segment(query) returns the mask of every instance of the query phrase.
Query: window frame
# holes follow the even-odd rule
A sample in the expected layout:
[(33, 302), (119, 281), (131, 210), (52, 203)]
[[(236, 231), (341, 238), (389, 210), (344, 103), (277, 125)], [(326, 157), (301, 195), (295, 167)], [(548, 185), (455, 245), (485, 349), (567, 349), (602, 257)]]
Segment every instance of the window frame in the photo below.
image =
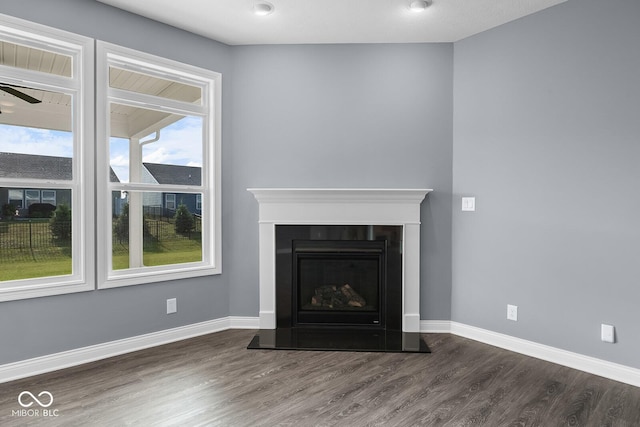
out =
[[(176, 194), (174, 193), (165, 193), (165, 207), (167, 210), (171, 210), (175, 211), (177, 209), (176, 200)], [(170, 199), (169, 201), (170, 197), (168, 196), (172, 196), (173, 200), (170, 202), (173, 204), (173, 208), (171, 208), (169, 207)]]
[[(216, 72), (97, 40), (96, 53), (96, 68), (97, 166), (97, 202), (98, 238), (102, 243), (98, 248), (98, 288), (102, 289), (150, 283), (216, 274), (221, 274), (221, 78), (221, 74)], [(207, 212), (203, 222), (202, 251), (202, 262), (112, 270), (112, 220), (110, 195), (112, 191), (163, 191), (157, 184), (139, 183), (114, 183), (110, 181), (110, 163), (109, 142), (111, 133), (110, 106), (112, 102), (147, 108), (151, 104), (161, 110), (174, 111), (181, 108), (203, 117), (203, 145), (202, 186), (187, 189), (183, 192), (199, 192), (204, 194), (203, 210)], [(109, 87), (109, 66), (126, 69), (180, 82), (197, 83), (202, 89), (202, 105), (184, 105), (187, 103)]]
[[(25, 192), (25, 208), (29, 208), (32, 204), (41, 202), (41, 194), (40, 190), (36, 189), (26, 189)], [(35, 192), (38, 196), (34, 198), (33, 193)], [(31, 191), (32, 195), (28, 195)]]
[(24, 189), (20, 188), (9, 188), (7, 194), (8, 201), (7, 202), (8, 204), (12, 204), (12, 201), (16, 201), (19, 199), (13, 198), (12, 197), (11, 192), (14, 191), (19, 191), (21, 194), (19, 201), (20, 199), (20, 204), (19, 206), (15, 205), (16, 209), (22, 209), (24, 205)]
[[(50, 204), (54, 205), (52, 206), (57, 206), (57, 191), (54, 189), (50, 189), (48, 190), (44, 189), (40, 191), (40, 197), (41, 203), (50, 203), (50, 201), (54, 202)], [(45, 197), (45, 192), (47, 192), (52, 193), (52, 197)]]
[[(73, 179), (68, 181), (45, 180), (26, 178), (0, 178), (0, 186), (18, 189), (43, 189), (50, 190), (71, 189), (74, 220), (72, 224), (72, 271), (71, 275), (49, 276), (0, 282), (0, 302), (94, 290), (95, 254), (94, 223), (86, 218), (94, 218), (94, 174), (91, 167), (94, 157), (94, 56), (94, 43), (93, 39), (24, 20), (0, 14), (0, 38), (8, 42), (70, 56), (72, 60), (71, 78), (0, 64), (0, 72), (3, 82), (63, 92), (72, 95), (73, 169)], [(23, 206), (27, 203), (23, 198)]]

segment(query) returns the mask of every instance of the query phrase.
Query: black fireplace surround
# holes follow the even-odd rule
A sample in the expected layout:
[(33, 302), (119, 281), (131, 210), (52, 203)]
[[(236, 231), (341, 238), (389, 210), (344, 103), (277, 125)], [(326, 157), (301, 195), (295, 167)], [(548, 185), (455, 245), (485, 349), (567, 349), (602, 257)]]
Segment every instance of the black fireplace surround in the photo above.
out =
[(260, 330), (248, 347), (255, 349), (280, 349), (430, 352), (419, 333), (402, 333), (402, 245), (403, 227), (392, 225), (276, 225), (275, 239), (276, 309), (276, 330)]
[[(370, 226), (352, 225), (346, 226), (328, 225), (320, 226), (298, 225), (277, 225), (276, 230), (276, 320), (278, 328), (302, 327), (357, 327), (373, 329), (401, 329), (402, 313), (402, 269), (401, 246), (402, 226)], [(335, 307), (311, 306), (311, 299), (316, 288), (324, 286), (342, 286), (347, 284), (368, 301), (365, 307)]]

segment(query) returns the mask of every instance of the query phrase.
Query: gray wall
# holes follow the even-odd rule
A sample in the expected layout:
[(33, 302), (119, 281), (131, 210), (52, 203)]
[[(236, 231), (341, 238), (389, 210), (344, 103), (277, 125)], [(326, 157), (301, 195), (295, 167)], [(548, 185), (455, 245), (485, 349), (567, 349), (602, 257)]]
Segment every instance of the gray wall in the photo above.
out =
[[(247, 186), (434, 187), (422, 207), (422, 319), (447, 319), (640, 368), (637, 303), (640, 297), (637, 255), (640, 239), (637, 216), (640, 200), (632, 196), (640, 176), (638, 135), (640, 55), (639, 3), (634, 0), (574, 0), (451, 45), (226, 46), (87, 0), (4, 0), (0, 12), (223, 72), (223, 276), (4, 303), (0, 303), (0, 343), (0, 364), (229, 315), (258, 315), (257, 203), (246, 190)], [(612, 345), (599, 342), (599, 327), (602, 322), (616, 325), (619, 343)], [(461, 195), (477, 196), (477, 212), (460, 213)], [(179, 314), (166, 317), (163, 302), (170, 297), (178, 297)], [(505, 320), (506, 303), (519, 305), (519, 322)]]
[[(225, 275), (123, 288), (0, 303), (0, 364), (157, 331), (228, 316), (230, 312), (228, 305), (229, 298), (227, 281)], [(104, 5), (95, 1), (75, 0), (2, 1), (1, 13), (170, 58), (217, 71), (223, 72), (223, 107), (230, 105), (231, 61), (229, 47)], [(166, 316), (166, 298), (178, 298), (178, 313)], [(223, 150), (229, 143), (229, 120), (227, 116), (223, 120)]]
[(233, 86), (234, 102), (231, 109), (234, 143), (225, 153), (225, 166), (232, 169), (230, 182), (224, 188), (232, 197), (231, 204), (224, 207), (235, 212), (225, 223), (225, 230), (233, 235), (233, 246), (224, 253), (231, 271), (230, 311), (237, 315), (256, 315), (259, 308), (257, 287), (258, 279), (257, 203), (246, 187), (394, 187), (435, 188), (422, 205), (422, 281), (421, 314), (424, 319), (448, 319), (450, 315), (451, 241), (452, 44), (419, 45), (356, 45), (252, 46), (233, 48), (234, 68)]
[[(640, 83), (640, 2), (633, 0), (571, 0), (563, 4), (465, 40), (455, 44), (454, 111), (453, 285), (452, 320), (638, 368), (640, 311), (639, 219), (640, 199), (635, 196), (640, 178)], [(600, 323), (616, 325), (619, 343), (613, 345), (600, 342)], [(464, 195), (476, 196), (477, 212), (460, 212), (460, 197)], [(506, 321), (506, 304), (519, 305), (519, 322)]]
[[(436, 189), (423, 204), (423, 291), (421, 308), (423, 319), (446, 319), (450, 317), (451, 273), (451, 168), (453, 51), (451, 43), (439, 45), (230, 47), (91, 1), (75, 0), (34, 0), (3, 2), (2, 13), (218, 71), (223, 73), (223, 275), (221, 276), (11, 302), (0, 303), (0, 342), (13, 343), (0, 351), (0, 364), (230, 315), (258, 316), (257, 203), (246, 190), (247, 186), (428, 187)], [(178, 297), (178, 315), (164, 315), (166, 298)]]

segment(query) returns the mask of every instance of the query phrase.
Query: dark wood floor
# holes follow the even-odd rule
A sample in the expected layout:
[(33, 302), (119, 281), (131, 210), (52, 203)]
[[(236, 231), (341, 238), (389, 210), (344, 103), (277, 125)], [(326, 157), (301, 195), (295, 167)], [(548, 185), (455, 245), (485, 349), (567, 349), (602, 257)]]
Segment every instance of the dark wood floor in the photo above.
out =
[[(640, 389), (447, 334), (426, 334), (426, 340), (434, 353), (425, 354), (245, 350), (254, 331), (231, 330), (188, 340), (47, 374), (0, 385), (0, 426), (48, 425), (55, 426), (381, 426), (475, 426), (640, 426)], [(14, 411), (22, 409), (16, 400), (22, 391), (38, 392), (49, 391), (55, 399), (48, 410), (58, 417), (18, 417)], [(25, 394), (23, 404), (33, 400)], [(41, 396), (42, 403), (47, 403), (47, 396)], [(31, 408), (41, 408), (35, 402)]]

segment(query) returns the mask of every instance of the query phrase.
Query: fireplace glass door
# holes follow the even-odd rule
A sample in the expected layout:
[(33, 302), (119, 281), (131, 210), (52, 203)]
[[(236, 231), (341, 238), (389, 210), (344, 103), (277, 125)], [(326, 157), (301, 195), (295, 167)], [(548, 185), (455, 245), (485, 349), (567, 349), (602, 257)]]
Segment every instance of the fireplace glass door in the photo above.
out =
[(293, 288), (294, 326), (337, 326), (341, 325), (383, 327), (384, 318), (385, 264), (386, 241), (370, 241), (366, 240), (352, 241), (293, 241)]

